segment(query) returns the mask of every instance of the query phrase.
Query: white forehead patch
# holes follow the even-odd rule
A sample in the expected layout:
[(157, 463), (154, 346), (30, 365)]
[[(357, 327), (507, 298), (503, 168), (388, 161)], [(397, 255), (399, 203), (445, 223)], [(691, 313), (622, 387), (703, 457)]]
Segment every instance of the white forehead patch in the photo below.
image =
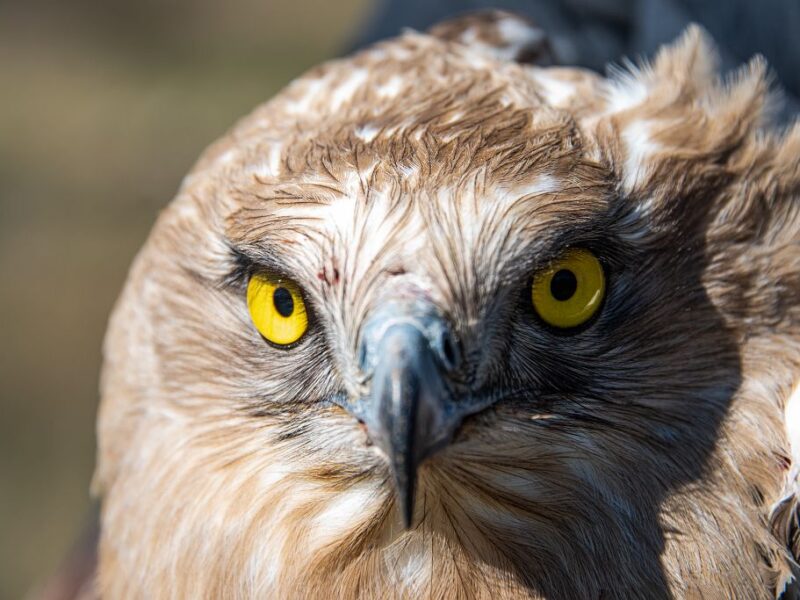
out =
[[(385, 266), (396, 260), (401, 261), (417, 254), (426, 243), (425, 224), (418, 210), (404, 211), (394, 200), (390, 189), (370, 188), (368, 200), (363, 198), (362, 178), (368, 177), (373, 164), (367, 166), (359, 173), (352, 171), (345, 174), (342, 184), (342, 194), (328, 202), (310, 203), (299, 206), (276, 206), (274, 214), (279, 217), (287, 217), (300, 220), (307, 219), (320, 225), (310, 230), (319, 234), (320, 243), (328, 244), (332, 242), (335, 248), (334, 252), (350, 266), (343, 274), (349, 278), (359, 281), (370, 268)], [(388, 243), (396, 244), (403, 251), (388, 254), (384, 251)]]
[[(518, 220), (510, 216), (517, 206), (524, 207), (527, 201), (541, 195), (557, 192), (562, 187), (558, 179), (548, 174), (541, 174), (531, 181), (507, 188), (498, 187), (485, 191), (489, 195), (490, 201), (482, 195), (474, 196), (473, 187), (467, 185), (458, 190), (445, 186), (436, 191), (441, 205), (458, 212), (458, 217), (453, 217), (453, 222), (458, 222), (461, 229), (460, 235), (467, 247), (475, 251), (483, 245), (483, 252), (492, 252), (491, 246), (504, 243), (508, 228), (516, 228)], [(503, 219), (504, 226), (491, 226), (490, 223), (497, 223), (498, 219)], [(461, 202), (453, 203), (452, 197), (459, 195)], [(492, 231), (493, 235), (487, 236), (487, 231)]]

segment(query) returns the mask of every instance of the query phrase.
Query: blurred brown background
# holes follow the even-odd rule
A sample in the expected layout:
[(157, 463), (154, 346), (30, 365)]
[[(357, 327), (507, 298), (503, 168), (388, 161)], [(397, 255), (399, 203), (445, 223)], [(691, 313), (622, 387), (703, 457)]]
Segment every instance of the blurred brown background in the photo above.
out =
[(141, 245), (159, 209), (171, 199), (182, 177), (202, 150), (236, 120), (310, 66), (345, 49), (370, 9), (370, 0), (171, 0), (90, 0), (19, 2), (0, 2), (0, 364), (0, 599), (19, 598), (55, 568), (87, 520), (91, 504), (88, 492), (94, 457), (94, 427), (101, 342), (106, 320), (136, 250)]

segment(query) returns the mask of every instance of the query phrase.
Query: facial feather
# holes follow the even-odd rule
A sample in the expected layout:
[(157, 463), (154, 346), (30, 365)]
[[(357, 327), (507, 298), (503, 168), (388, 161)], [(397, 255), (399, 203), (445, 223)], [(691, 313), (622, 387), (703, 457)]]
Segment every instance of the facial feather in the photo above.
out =
[[(711, 46), (695, 28), (648, 66), (608, 80), (584, 71), (519, 65), (451, 39), (413, 33), (313, 70), (245, 119), (204, 154), (138, 256), (112, 320), (106, 343), (95, 489), (103, 498), (100, 588), (109, 597), (573, 598), (628, 597), (771, 597), (791, 558), (766, 525), (770, 508), (782, 496), (791, 453), (784, 416), (800, 363), (798, 232), (798, 127), (783, 137), (759, 131), (767, 84), (758, 61), (729, 85), (715, 80)], [(415, 527), (402, 529), (388, 465), (361, 425), (333, 400), (364, 393), (356, 347), (364, 322), (387, 298), (422, 297), (449, 319), (463, 346), (459, 393), (493, 398), (492, 407), (466, 420), (451, 444), (421, 466)], [(609, 277), (609, 292), (597, 320), (572, 335), (558, 334), (538, 321), (530, 304), (530, 277), (570, 247), (587, 247), (601, 257)], [(301, 343), (288, 350), (270, 347), (251, 326), (243, 293), (247, 278), (257, 269), (271, 269), (298, 282), (306, 296), (313, 324)]]

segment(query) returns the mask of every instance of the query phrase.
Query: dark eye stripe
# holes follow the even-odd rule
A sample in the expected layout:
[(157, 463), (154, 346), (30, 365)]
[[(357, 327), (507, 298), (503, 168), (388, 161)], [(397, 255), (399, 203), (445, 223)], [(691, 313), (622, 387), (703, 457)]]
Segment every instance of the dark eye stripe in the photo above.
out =
[(285, 287), (278, 287), (273, 294), (273, 301), (275, 308), (280, 315), (284, 317), (288, 317), (294, 312), (294, 302), (291, 293)]

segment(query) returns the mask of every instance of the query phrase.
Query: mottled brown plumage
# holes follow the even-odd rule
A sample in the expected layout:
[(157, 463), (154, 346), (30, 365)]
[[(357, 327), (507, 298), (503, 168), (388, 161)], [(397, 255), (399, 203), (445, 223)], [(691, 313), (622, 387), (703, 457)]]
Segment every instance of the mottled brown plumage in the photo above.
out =
[[(98, 589), (108, 598), (773, 598), (790, 587), (798, 551), (797, 498), (800, 445), (800, 140), (800, 126), (776, 133), (765, 124), (769, 100), (763, 60), (755, 59), (728, 82), (718, 81), (710, 44), (696, 27), (646, 65), (602, 77), (584, 70), (519, 64), (514, 44), (539, 48), (535, 30), (507, 15), (494, 15), (425, 34), (412, 33), (314, 69), (246, 118), (206, 152), (161, 217), (132, 269), (106, 338), (95, 489), (103, 501)], [(365, 322), (378, 308), (395, 298), (421, 298), (437, 308), (458, 335), (463, 355), (456, 382), (464, 397), (492, 398), (492, 406), (465, 420), (450, 444), (421, 465), (412, 527), (404, 529), (387, 460), (357, 420), (330, 399), (363, 397), (370, 384), (359, 371), (358, 342)], [(597, 319), (570, 335), (553, 333), (532, 314), (527, 293), (532, 276), (567, 247), (590, 247), (606, 265), (609, 291)], [(287, 350), (268, 345), (250, 323), (244, 292), (248, 276), (262, 267), (288, 275), (304, 289), (312, 326), (299, 344)]]

